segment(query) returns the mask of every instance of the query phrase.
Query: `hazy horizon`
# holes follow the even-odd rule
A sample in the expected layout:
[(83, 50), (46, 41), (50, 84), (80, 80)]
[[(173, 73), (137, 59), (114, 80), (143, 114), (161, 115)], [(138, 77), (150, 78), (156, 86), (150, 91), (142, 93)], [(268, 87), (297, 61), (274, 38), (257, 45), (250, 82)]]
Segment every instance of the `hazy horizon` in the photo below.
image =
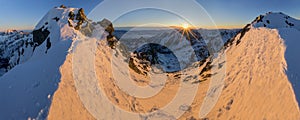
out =
[[(131, 29), (146, 30), (153, 30), (154, 28), (169, 29), (176, 27), (182, 27), (180, 26), (142, 26), (144, 27), (138, 26), (115, 26), (115, 28), (114, 26), (115, 30), (124, 30)], [(13, 30), (22, 31), (29, 32), (33, 30), (35, 28), (29, 29), (15, 29), (11, 28), (13, 29), (0, 30), (0, 32), (6, 32), (8, 30)], [(243, 26), (239, 27), (225, 28), (216, 28), (218, 29), (242, 29)], [(207, 28), (195, 27), (190, 29), (201, 29), (214, 30), (215, 28)]]
[[(211, 29), (209, 28), (230, 29), (241, 28), (252, 21), (256, 17), (261, 14), (264, 14), (271, 11), (274, 12), (282, 12), (295, 18), (300, 18), (300, 8), (295, 6), (300, 5), (300, 1), (294, 1), (284, 2), (279, 0), (271, 1), (258, 1), (254, 2), (250, 1), (239, 1), (235, 0), (223, 1), (214, 1), (196, 0), (196, 3), (205, 10), (206, 14), (211, 17), (213, 21), (210, 23), (198, 17), (199, 11), (194, 11), (195, 9), (189, 6), (185, 6), (180, 4), (187, 2), (176, 0), (171, 2), (177, 6), (170, 6), (168, 1), (155, 1), (157, 0), (150, 1), (145, 5), (145, 2), (135, 1), (126, 2), (122, 1), (115, 1), (110, 4), (106, 4), (109, 10), (112, 6), (114, 9), (108, 12), (106, 11), (97, 11), (93, 10), (100, 4), (100, 5), (105, 2), (101, 0), (87, 1), (74, 0), (76, 1), (61, 1), (57, 0), (39, 1), (34, 0), (26, 1), (19, 0), (15, 1), (7, 0), (2, 0), (0, 3), (5, 6), (0, 8), (3, 13), (10, 13), (8, 14), (1, 14), (0, 17), (5, 19), (0, 19), (0, 31), (5, 31), (9, 29), (24, 30), (32, 30), (40, 19), (52, 8), (56, 6), (60, 6), (62, 4), (69, 7), (84, 8), (87, 15), (94, 21), (98, 21), (104, 18), (111, 20), (117, 11), (126, 9), (130, 6), (147, 6), (147, 4), (156, 5), (164, 5), (168, 7), (168, 9), (177, 9), (185, 12), (184, 17), (193, 24), (192, 26), (199, 28), (204, 28)], [(163, 24), (163, 26), (180, 26), (183, 22), (173, 13), (168, 13), (168, 11), (153, 9), (145, 9), (145, 7), (137, 11), (129, 11), (123, 15), (116, 21), (112, 20), (115, 27), (134, 27), (144, 25), (144, 24), (155, 23)], [(100, 13), (96, 16), (89, 16), (90, 13)], [(179, 8), (178, 5), (181, 5)]]

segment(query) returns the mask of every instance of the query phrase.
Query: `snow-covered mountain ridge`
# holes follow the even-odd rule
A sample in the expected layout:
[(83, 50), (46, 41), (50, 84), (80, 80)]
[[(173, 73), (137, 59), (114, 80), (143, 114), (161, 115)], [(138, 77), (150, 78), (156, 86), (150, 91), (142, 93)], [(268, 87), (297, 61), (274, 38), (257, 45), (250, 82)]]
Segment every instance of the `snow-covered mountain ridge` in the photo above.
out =
[[(93, 34), (103, 32), (101, 28), (110, 28), (107, 26), (113, 27), (110, 21), (104, 19), (96, 23), (87, 19), (82, 8), (67, 8), (64, 6), (56, 7), (52, 9), (41, 19), (32, 32), (26, 32), (13, 30), (9, 30), (1, 34), (0, 35), (0, 54), (0, 71), (0, 76), (1, 76), (17, 65), (25, 62), (33, 57), (33, 59), (45, 55), (51, 48), (54, 45), (62, 39), (59, 39), (64, 37), (68, 38), (75, 37), (71, 31), (69, 34), (67, 31), (63, 31), (62, 28), (67, 27), (73, 28), (77, 31), (80, 31), (82, 34), (93, 37), (92, 36)], [(96, 38), (101, 36), (93, 36)], [(112, 34), (110, 38), (113, 38)], [(74, 36), (67, 36), (68, 35), (72, 35)]]
[[(218, 57), (214, 59), (207, 58), (214, 62), (205, 65), (206, 67), (213, 66), (218, 66), (213, 63), (222, 60), (224, 64), (226, 71), (225, 73), (211, 73), (215, 76), (225, 75), (224, 84), (217, 87), (215, 91), (222, 89), (222, 93), (212, 111), (206, 115), (206, 118), (211, 119), (300, 119), (299, 103), (300, 97), (300, 82), (299, 78), (300, 72), (300, 67), (298, 61), (300, 61), (300, 57), (298, 51), (300, 51), (299, 47), (300, 43), (298, 37), (300, 33), (299, 28), (299, 20), (293, 18), (280, 12), (278, 13), (269, 12), (269, 13), (259, 16), (252, 22), (248, 24), (242, 29), (236, 35), (226, 42)], [(211, 91), (206, 94), (209, 95), (216, 93)], [(224, 62), (221, 56), (226, 56)]]
[(263, 15), (258, 16), (255, 20), (251, 23), (253, 27), (265, 27), (273, 29), (286, 28), (293, 28), (299, 30), (300, 30), (300, 21), (285, 14), (281, 12), (270, 12)]
[[(234, 47), (238, 47), (241, 42), (243, 42), (243, 40), (246, 35), (249, 36), (259, 36), (263, 37), (263, 36), (256, 34), (250, 34), (252, 30), (253, 31), (257, 31), (261, 30), (263, 35), (263, 30), (268, 29), (274, 31), (276, 31), (274, 35), (278, 37), (278, 41), (280, 41), (283, 43), (282, 46), (277, 46), (278, 48), (281, 47), (285, 48), (285, 52), (283, 53), (284, 59), (283, 63), (286, 63), (286, 66), (282, 68), (278, 68), (278, 69), (282, 69), (286, 74), (290, 83), (293, 88), (294, 94), (297, 101), (296, 101), (299, 105), (300, 97), (300, 66), (298, 62), (300, 59), (299, 53), (296, 51), (300, 51), (299, 47), (297, 47), (300, 43), (299, 38), (298, 40), (300, 33), (300, 20), (298, 20), (282, 13), (283, 12), (268, 12), (268, 13), (258, 16), (254, 21), (249, 24), (248, 24), (235, 36), (228, 41), (224, 46), (224, 50), (226, 51)], [(251, 49), (251, 47), (248, 47), (244, 49)], [(268, 38), (267, 38), (263, 38), (261, 39), (268, 40)], [(277, 48), (274, 48), (274, 52), (275, 52)]]
[[(7, 35), (4, 37), (19, 38), (17, 39), (12, 39), (13, 42), (19, 42), (14, 44), (7, 44), (13, 46), (12, 48), (4, 50), (14, 50), (11, 55), (17, 55), (15, 56), (10, 56), (9, 63), (11, 67), (6, 71), (9, 71), (0, 77), (0, 91), (1, 97), (0, 102), (1, 106), (0, 113), (0, 119), (46, 119), (51, 103), (53, 94), (57, 89), (63, 73), (60, 73), (60, 67), (65, 61), (68, 54), (72, 51), (73, 45), (76, 45), (75, 41), (86, 39), (86, 37), (81, 30), (86, 27), (86, 21), (83, 16), (83, 10), (79, 8), (73, 8), (57, 7), (50, 10), (41, 20), (34, 29), (32, 33), (24, 35), (20, 33), (14, 32)], [(95, 36), (95, 39), (106, 39), (106, 35), (110, 35), (105, 31), (107, 30), (100, 25), (112, 24), (108, 20), (102, 21), (95, 25), (95, 30), (104, 36)], [(6, 43), (12, 41), (4, 41)], [(21, 60), (14, 60), (19, 59)]]
[(6, 32), (5, 34), (1, 36), (1, 51), (5, 52), (0, 56), (1, 62), (0, 64), (2, 64), (0, 68), (2, 72), (0, 72), (0, 76), (11, 69), (17, 65), (25, 62), (34, 56), (42, 56), (46, 54), (51, 47), (56, 44), (61, 36), (61, 30), (64, 26), (69, 24), (73, 24), (77, 25), (78, 20), (72, 19), (67, 15), (74, 12), (76, 13), (81, 9), (69, 8), (64, 8), (58, 7), (50, 10), (42, 20), (37, 24), (35, 28), (31, 33), (27, 33), (15, 31)]

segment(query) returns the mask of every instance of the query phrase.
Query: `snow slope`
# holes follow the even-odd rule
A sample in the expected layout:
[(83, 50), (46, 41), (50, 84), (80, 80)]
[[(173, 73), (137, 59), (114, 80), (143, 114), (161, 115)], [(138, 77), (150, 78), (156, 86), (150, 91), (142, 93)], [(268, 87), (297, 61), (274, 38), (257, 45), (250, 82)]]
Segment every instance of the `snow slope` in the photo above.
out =
[(239, 43), (238, 41), (241, 34), (237, 35), (231, 46), (227, 47), (224, 51), (226, 58), (225, 64), (226, 66), (226, 74), (224, 87), (221, 95), (217, 103), (212, 110), (206, 117), (210, 119), (288, 119), (300, 119), (300, 114), (299, 109), (295, 94), (298, 90), (293, 89), (292, 85), (285, 71), (288, 62), (285, 58), (286, 54), (285, 51), (289, 48), (285, 46), (285, 41), (281, 36), (279, 30), (260, 27), (261, 28), (252, 28), (244, 34)]
[[(180, 114), (185, 112), (186, 109), (181, 108), (191, 103), (193, 99), (183, 100), (193, 96), (197, 89), (198, 84), (190, 84), (198, 81), (197, 76), (199, 72), (199, 68), (185, 70), (187, 71), (171, 74), (163, 73), (155, 74), (151, 74), (149, 86), (135, 86), (141, 81), (134, 81), (137, 80), (149, 80), (143, 76), (140, 76), (128, 68), (128, 63), (124, 61), (125, 57), (120, 54), (120, 51), (110, 49), (104, 40), (98, 41), (89, 38), (78, 42), (77, 46), (69, 56), (63, 66), (63, 71), (67, 71), (66, 66), (72, 67), (74, 72), (73, 74), (63, 74), (63, 79), (73, 79), (75, 85), (65, 84), (60, 84), (59, 91), (55, 93), (53, 106), (51, 108), (49, 117), (54, 118), (64, 118), (64, 115), (70, 115), (73, 107), (85, 105), (85, 108), (76, 109), (75, 113), (80, 112), (85, 114), (80, 114), (79, 118), (88, 119), (91, 115), (98, 119), (116, 119), (120, 120), (125, 119), (174, 119), (180, 116)], [(66, 90), (67, 86), (77, 88), (73, 91), (77, 91), (80, 98), (72, 97), (62, 90)], [(82, 104), (77, 102), (78, 99), (82, 100)], [(175, 101), (171, 104), (168, 104), (171, 100)], [(69, 100), (69, 102), (60, 102), (65, 100)], [(153, 110), (147, 114), (142, 113)], [(72, 115), (66, 117), (73, 119)], [(185, 81), (180, 81), (183, 79), (188, 79)], [(157, 108), (161, 108), (163, 109), (155, 110)], [(160, 94), (155, 95), (158, 91)], [(90, 112), (86, 113), (86, 109)], [(191, 94), (186, 94), (188, 92)]]
[(267, 13), (256, 18), (252, 23), (247, 25), (234, 37), (226, 43), (223, 50), (226, 57), (226, 74), (224, 88), (218, 102), (211, 112), (207, 116), (207, 118), (212, 119), (283, 119), (300, 119), (299, 104), (299, 74), (300, 68), (298, 62), (300, 57), (297, 51), (299, 51), (299, 42), (297, 38), (299, 34), (299, 21), (281, 13)]
[(296, 51), (300, 51), (300, 49), (298, 46), (300, 43), (298, 37), (300, 34), (300, 20), (291, 17), (280, 12), (276, 13), (269, 12), (269, 13), (260, 16), (255, 20), (252, 22), (252, 26), (256, 28), (263, 27), (265, 27), (278, 30), (280, 36), (283, 40), (286, 48), (285, 55), (285, 59), (287, 63), (286, 73), (294, 89), (294, 90), (298, 103), (300, 103), (300, 77), (299, 79), (300, 71), (300, 64), (298, 63), (300, 60), (300, 56), (298, 52)]
[[(190, 67), (178, 73), (169, 73), (163, 88), (158, 94), (147, 99), (135, 98), (145, 91), (140, 88), (149, 89), (143, 85), (141, 88), (131, 87), (131, 84), (147, 83), (149, 78), (137, 75), (132, 71), (128, 67), (124, 56), (121, 56), (120, 51), (111, 50), (106, 46), (105, 41), (101, 41), (94, 47), (95, 40), (90, 41), (86, 40), (80, 43), (75, 53), (80, 53), (70, 55), (64, 66), (64, 70), (67, 71), (66, 66), (72, 66), (77, 72), (83, 74), (75, 74), (75, 85), (69, 85), (63, 84), (59, 89), (61, 91), (56, 93), (56, 100), (55, 105), (50, 112), (51, 119), (56, 117), (63, 118), (63, 114), (56, 111), (60, 110), (69, 115), (72, 109), (83, 104), (75, 102), (80, 99), (86, 102), (82, 102), (86, 108), (79, 108), (75, 112), (82, 112), (81, 118), (86, 119), (93, 115), (95, 118), (134, 119), (176, 119), (178, 114), (183, 113), (178, 119), (196, 119), (201, 117), (211, 119), (300, 119), (300, 114), (298, 104), (296, 100), (295, 91), (285, 70), (289, 71), (289, 61), (286, 55), (294, 52), (286, 40), (291, 40), (297, 31), (293, 28), (284, 28), (273, 29), (260, 27), (256, 28), (250, 25), (248, 30), (244, 30), (229, 41), (230, 44), (219, 53), (219, 57), (212, 59), (212, 64), (202, 64), (202, 66)], [(62, 91), (69, 87), (77, 86), (80, 96), (83, 95), (85, 98), (76, 98), (69, 96)], [(178, 103), (170, 109), (165, 109), (168, 104), (175, 98), (181, 103), (188, 102), (183, 105)], [(178, 90), (182, 84), (186, 86), (185, 90), (191, 90), (183, 93), (183, 97), (177, 97), (181, 94)], [(195, 99), (189, 104), (186, 97), (196, 92)], [(211, 65), (215, 71), (208, 70), (202, 73), (203, 69), (206, 65)], [(67, 102), (61, 103), (58, 101), (71, 99), (71, 103)], [(65, 75), (65, 79), (72, 78), (72, 75)], [(72, 64), (71, 58), (75, 58), (76, 64)], [(196, 89), (196, 91), (191, 91), (197, 86), (204, 89)], [(149, 90), (144, 92), (151, 95), (153, 91)], [(132, 81), (125, 79), (130, 76), (134, 79)], [(160, 84), (156, 85), (152, 85), (152, 87), (163, 87)], [(215, 97), (221, 95), (217, 101), (213, 101)], [(140, 114), (148, 111), (153, 111), (148, 114)], [(287, 33), (282, 33), (279, 29), (283, 29)], [(215, 79), (215, 78), (224, 78), (224, 85), (221, 79)], [(202, 106), (202, 103), (213, 103)], [(225, 61), (221, 56), (226, 56)], [(67, 98), (61, 97), (63, 95), (67, 96)], [(127, 92), (131, 90), (136, 92)], [(139, 114), (130, 114), (132, 113), (141, 113)], [(91, 95), (92, 98), (86, 97)], [(99, 85), (102, 89), (98, 89)], [(104, 114), (108, 112), (112, 114)], [(292, 38), (285, 37), (286, 35)], [(211, 77), (204, 77), (211, 75)], [(205, 98), (207, 94), (209, 97)], [(94, 63), (96, 67), (93, 67)]]
[(300, 34), (300, 30), (294, 29), (285, 28), (282, 28), (278, 29), (280, 36), (284, 41), (286, 48), (285, 54), (285, 58), (287, 63), (286, 73), (293, 87), (299, 107), (300, 107), (300, 63), (299, 65), (300, 57), (299, 53), (300, 49), (299, 46), (300, 42), (298, 38)]

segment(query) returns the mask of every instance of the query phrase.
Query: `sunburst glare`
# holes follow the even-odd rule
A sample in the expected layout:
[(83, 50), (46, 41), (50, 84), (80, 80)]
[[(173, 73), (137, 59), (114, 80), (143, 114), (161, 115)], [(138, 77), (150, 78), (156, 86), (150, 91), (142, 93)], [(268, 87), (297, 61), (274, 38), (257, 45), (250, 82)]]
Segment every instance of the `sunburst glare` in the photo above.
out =
[(185, 23), (180, 26), (181, 27), (180, 31), (181, 35), (181, 39), (185, 36), (187, 37), (185, 38), (189, 40), (192, 39), (198, 39), (198, 37), (194, 34), (196, 33), (193, 33), (192, 29), (191, 31), (192, 28), (189, 24)]
[(183, 30), (184, 29), (188, 29), (189, 28), (189, 24), (185, 23), (183, 24), (182, 25)]

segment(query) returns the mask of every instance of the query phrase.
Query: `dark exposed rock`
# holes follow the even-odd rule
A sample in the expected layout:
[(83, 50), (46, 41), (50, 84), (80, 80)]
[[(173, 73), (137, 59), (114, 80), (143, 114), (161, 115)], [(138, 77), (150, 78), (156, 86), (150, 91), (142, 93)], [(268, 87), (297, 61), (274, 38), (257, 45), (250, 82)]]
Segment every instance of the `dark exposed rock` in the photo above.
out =
[(257, 22), (257, 23), (262, 22), (263, 22), (263, 20), (264, 16), (262, 15), (261, 15), (257, 17), (256, 18), (253, 22), (252, 20), (252, 23)]
[[(71, 11), (69, 12), (68, 17), (69, 17), (68, 20), (68, 24), (70, 27), (74, 27), (74, 29), (79, 30), (81, 30), (82, 24), (86, 22), (87, 22), (88, 19), (87, 18), (84, 12), (84, 9), (82, 8), (80, 8), (77, 13), (76, 15), (73, 11)], [(77, 20), (77, 21), (76, 25), (73, 25), (73, 22), (76, 22), (73, 20)]]
[(108, 35), (107, 38), (108, 45), (113, 49), (115, 48), (117, 41), (118, 43), (117, 39), (115, 39), (113, 35)]
[[(135, 72), (139, 74), (143, 74), (141, 71), (134, 63), (135, 62), (133, 58), (130, 58), (129, 61), (128, 66), (129, 64), (129, 68), (130, 68), (135, 71)], [(146, 74), (145, 73), (145, 75), (146, 75)]]
[(116, 42), (117, 44), (117, 39), (115, 38), (113, 34), (114, 30), (113, 24), (108, 20), (107, 19), (103, 19), (102, 21), (96, 23), (99, 24), (104, 28), (106, 29), (104, 30), (110, 34), (107, 36), (107, 40), (108, 44), (112, 49), (115, 48)]
[(61, 4), (60, 8), (68, 8), (66, 6), (62, 5)]
[(233, 99), (231, 99), (227, 104), (225, 108), (226, 110), (230, 110), (231, 108), (232, 103), (233, 105)]
[(286, 16), (283, 18), (288, 19), (290, 18), (290, 16)]
[(53, 18), (53, 20), (55, 20), (57, 22), (61, 19), (57, 17)]
[(70, 21), (69, 19), (68, 22), (69, 27), (73, 27), (73, 26)]
[(84, 9), (82, 8), (81, 7), (78, 11), (77, 15), (76, 16), (76, 20), (83, 21), (87, 19), (85, 13), (84, 14)]
[(200, 71), (199, 75), (202, 75), (203, 73), (211, 70), (213, 66), (210, 64), (213, 63), (209, 61), (204, 68)]
[(68, 15), (70, 20), (74, 20), (75, 19), (75, 15), (73, 11), (71, 11)]
[(246, 32), (248, 32), (250, 29), (250, 24), (247, 24), (241, 31), (241, 35), (239, 39), (242, 39)]
[(50, 49), (51, 46), (50, 37), (47, 38), (47, 42), (46, 47), (47, 47), (46, 54), (49, 48)]
[(42, 28), (35, 30), (32, 32), (33, 36), (33, 41), (35, 46), (38, 46), (42, 44), (46, 39), (50, 33), (47, 29), (47, 28), (43, 30), (44, 26)]
[[(236, 41), (236, 45), (238, 45), (241, 41), (241, 40), (245, 34), (249, 31), (251, 27), (250, 28), (251, 24), (247, 24), (244, 28), (239, 31), (238, 34), (237, 33), (233, 38), (229, 40), (224, 44), (224, 48), (226, 48), (232, 45), (235, 40), (236, 39), (238, 40)], [(238, 35), (240, 34), (240, 36), (238, 39), (237, 36)]]
[(23, 47), (21, 53), (23, 56), (24, 52), (24, 48)]
[(80, 22), (79, 21), (75, 27), (74, 26), (75, 30), (80, 30), (81, 26), (82, 23)]
[(76, 14), (76, 20), (78, 20), (77, 25), (75, 27), (76, 30), (80, 30), (81, 29), (81, 25), (87, 20), (85, 13), (84, 15), (84, 10), (85, 9), (81, 8), (77, 11), (79, 12)]
[(294, 24), (289, 22), (286, 20), (285, 19), (285, 23), (290, 26), (294, 26)]
[(9, 68), (10, 64), (9, 63), (9, 58), (0, 58), (0, 68), (10, 69)]

